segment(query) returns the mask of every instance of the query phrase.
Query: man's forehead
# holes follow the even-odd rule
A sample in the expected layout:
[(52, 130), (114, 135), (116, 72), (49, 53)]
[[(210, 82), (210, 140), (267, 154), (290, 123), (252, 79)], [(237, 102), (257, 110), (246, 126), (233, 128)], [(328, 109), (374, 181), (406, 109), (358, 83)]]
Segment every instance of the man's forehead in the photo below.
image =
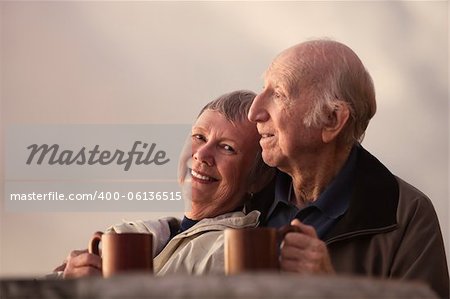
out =
[(280, 88), (288, 89), (294, 85), (297, 81), (298, 77), (296, 73), (297, 70), (291, 65), (275, 60), (274, 60), (264, 73), (263, 76), (264, 82), (273, 86), (282, 87)]
[(265, 80), (269, 80), (273, 82), (280, 82), (285, 81), (286, 76), (288, 75), (285, 67), (284, 67), (275, 61), (273, 61), (269, 66), (264, 73), (264, 78)]

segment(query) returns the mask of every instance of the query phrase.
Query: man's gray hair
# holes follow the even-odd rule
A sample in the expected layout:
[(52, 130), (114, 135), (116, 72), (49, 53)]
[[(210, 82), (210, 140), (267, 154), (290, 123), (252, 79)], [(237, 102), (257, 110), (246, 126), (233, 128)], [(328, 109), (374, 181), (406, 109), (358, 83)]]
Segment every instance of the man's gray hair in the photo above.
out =
[(299, 55), (294, 63), (297, 67), (300, 66), (300, 73), (296, 79), (297, 86), (302, 83), (306, 75), (307, 88), (310, 97), (314, 98), (314, 103), (303, 120), (304, 124), (308, 126), (321, 127), (329, 121), (328, 117), (333, 110), (337, 108), (337, 103), (344, 103), (350, 111), (350, 117), (342, 133), (342, 139), (347, 145), (362, 140), (366, 129), (376, 110), (375, 92), (372, 78), (357, 55), (347, 46), (336, 41), (321, 39), (306, 42), (302, 44), (304, 55)]

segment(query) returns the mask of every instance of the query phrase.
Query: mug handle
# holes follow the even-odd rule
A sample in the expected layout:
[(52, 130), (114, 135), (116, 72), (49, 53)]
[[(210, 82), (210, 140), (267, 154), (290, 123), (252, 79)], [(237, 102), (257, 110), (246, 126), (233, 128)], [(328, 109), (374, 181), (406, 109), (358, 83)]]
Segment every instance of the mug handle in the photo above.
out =
[(279, 245), (287, 234), (291, 232), (301, 232), (301, 230), (299, 227), (288, 224), (283, 226), (277, 230), (277, 241)]
[(95, 232), (89, 243), (88, 250), (88, 251), (90, 254), (94, 254), (100, 256), (99, 247), (99, 243), (100, 243), (103, 232), (98, 231), (96, 232)]

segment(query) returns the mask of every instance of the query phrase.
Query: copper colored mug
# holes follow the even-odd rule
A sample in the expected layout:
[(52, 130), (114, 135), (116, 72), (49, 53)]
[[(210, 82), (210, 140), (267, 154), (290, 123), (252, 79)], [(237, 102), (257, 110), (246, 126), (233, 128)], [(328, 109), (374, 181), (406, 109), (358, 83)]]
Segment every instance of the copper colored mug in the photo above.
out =
[(262, 271), (279, 271), (279, 245), (287, 233), (292, 232), (299, 231), (298, 227), (287, 225), (279, 229), (271, 228), (255, 228), (233, 229), (225, 229), (224, 236), (225, 274), (229, 275), (247, 272)]
[[(102, 271), (105, 278), (126, 271), (144, 271), (148, 273), (153, 273), (152, 244), (153, 239), (151, 234), (135, 233), (123, 233), (119, 234), (115, 233), (108, 233), (96, 232), (91, 239), (88, 247), (89, 253), (101, 256), (102, 258)], [(101, 241), (102, 245), (102, 253), (100, 254), (99, 245)]]

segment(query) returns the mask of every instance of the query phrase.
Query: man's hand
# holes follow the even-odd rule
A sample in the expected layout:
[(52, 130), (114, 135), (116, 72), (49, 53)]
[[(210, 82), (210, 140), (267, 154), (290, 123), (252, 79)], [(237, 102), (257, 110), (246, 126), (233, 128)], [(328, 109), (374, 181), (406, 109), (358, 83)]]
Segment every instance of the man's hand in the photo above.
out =
[[(63, 278), (76, 278), (88, 276), (101, 275), (102, 273), (102, 262), (101, 258), (97, 255), (92, 254), (88, 253), (88, 250), (75, 250), (70, 253), (65, 262), (65, 266), (63, 274)], [(59, 268), (63, 266), (57, 267)]]
[(314, 274), (324, 274), (322, 273), (334, 274), (335, 272), (331, 263), (330, 257), (325, 243), (318, 238), (314, 228), (310, 226), (301, 223), (298, 219), (291, 221), (291, 225), (298, 227), (301, 232), (293, 232), (286, 234), (281, 247), (281, 269), (284, 271)]

